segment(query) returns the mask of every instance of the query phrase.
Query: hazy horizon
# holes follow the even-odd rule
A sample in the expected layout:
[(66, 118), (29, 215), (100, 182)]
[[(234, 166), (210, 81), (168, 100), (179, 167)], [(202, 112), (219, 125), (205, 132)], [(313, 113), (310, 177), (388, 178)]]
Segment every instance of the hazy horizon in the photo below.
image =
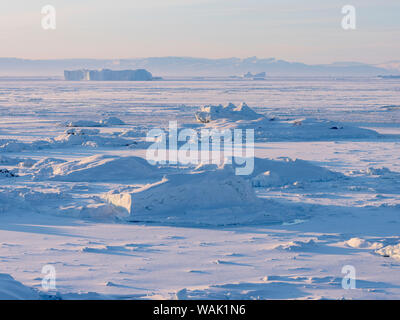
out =
[(190, 56), (171, 55), (167, 56), (145, 56), (133, 57), (119, 58), (99, 57), (95, 58), (93, 57), (89, 57), (59, 58), (36, 58), (13, 56), (0, 56), (0, 59), (13, 59), (33, 61), (52, 61), (75, 60), (88, 60), (109, 61), (116, 60), (114, 61), (125, 60), (154, 59), (177, 58), (194, 59), (217, 60), (241, 59), (242, 60), (253, 58), (256, 58), (260, 60), (266, 60), (273, 59), (277, 61), (285, 61), (291, 63), (299, 63), (309, 65), (319, 65), (342, 64), (355, 64), (378, 65), (384, 63), (396, 62), (400, 62), (400, 58), (395, 59), (391, 60), (379, 61), (375, 63), (368, 63), (355, 60), (335, 60), (330, 62), (324, 63), (309, 63), (293, 59), (291, 60), (283, 59), (279, 57), (272, 57), (248, 56), (242, 57), (234, 56), (220, 57), (222, 58), (199, 56)]
[[(378, 0), (354, 0), (349, 3), (335, 0), (328, 3), (312, 0), (300, 4), (293, 0), (284, 0), (278, 4), (271, 1), (250, 0), (243, 2), (236, 0), (173, 0), (169, 1), (151, 0), (145, 2), (133, 0), (118, 0), (111, 6), (104, 0), (68, 0), (53, 0), (49, 2), (35, 0), (0, 4), (0, 40), (2, 44), (1, 56), (36, 60), (73, 59), (130, 59), (149, 57), (163, 57), (178, 56), (217, 59), (224, 58), (270, 57), (309, 64), (326, 64), (343, 61), (354, 61), (371, 64), (377, 64), (400, 59), (400, 2), (392, 0), (385, 1), (384, 5)], [(348, 3), (356, 8), (356, 30), (345, 30), (341, 27), (342, 7)], [(56, 8), (56, 30), (44, 30), (41, 25), (42, 7), (49, 4)]]

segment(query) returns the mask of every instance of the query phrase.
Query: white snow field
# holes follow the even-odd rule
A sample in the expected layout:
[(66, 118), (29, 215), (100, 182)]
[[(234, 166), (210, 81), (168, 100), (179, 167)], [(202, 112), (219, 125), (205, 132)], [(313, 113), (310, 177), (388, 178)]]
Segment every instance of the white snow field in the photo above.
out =
[[(127, 82), (78, 82), (0, 79), (0, 299), (400, 299), (400, 81), (395, 79), (361, 78), (322, 78), (273, 78), (263, 81), (226, 80)], [(169, 121), (177, 121), (179, 128), (204, 129), (255, 129), (255, 150), (254, 171), (249, 175), (235, 175), (235, 165), (151, 165), (145, 158), (148, 145), (144, 137), (150, 129), (168, 129)], [(42, 285), (43, 267), (51, 265), (56, 272), (56, 287), (48, 291)], [(347, 290), (344, 270), (350, 266), (355, 270), (356, 287)]]

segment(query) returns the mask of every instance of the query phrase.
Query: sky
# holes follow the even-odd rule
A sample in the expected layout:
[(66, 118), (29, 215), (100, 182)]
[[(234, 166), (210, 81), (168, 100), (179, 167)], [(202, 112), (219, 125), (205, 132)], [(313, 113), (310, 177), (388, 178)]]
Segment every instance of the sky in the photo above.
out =
[[(143, 57), (184, 56), (212, 58), (245, 57), (274, 58), (312, 64), (329, 63), (340, 61), (356, 61), (374, 64), (400, 59), (400, 0), (394, 0), (249, 0), (52, 0), (3, 0), (0, 4), (0, 57), (12, 57), (32, 59), (92, 58), (107, 59), (119, 59)], [(356, 30), (344, 30), (340, 24), (343, 18), (342, 9), (343, 5), (353, 5), (356, 10)], [(41, 11), (44, 5), (52, 5), (56, 10), (56, 30), (43, 30), (41, 22), (44, 15)]]

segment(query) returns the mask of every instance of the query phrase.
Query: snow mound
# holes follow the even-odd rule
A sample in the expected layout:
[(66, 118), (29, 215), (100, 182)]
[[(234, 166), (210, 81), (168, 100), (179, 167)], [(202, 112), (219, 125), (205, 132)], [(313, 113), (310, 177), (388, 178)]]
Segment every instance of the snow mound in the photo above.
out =
[(13, 139), (8, 139), (10, 140), (0, 142), (0, 151), (5, 152), (19, 152), (29, 150), (29, 151), (36, 150), (40, 150), (45, 149), (52, 148), (55, 142), (51, 139), (39, 140), (31, 142), (23, 142)]
[(400, 105), (383, 105), (385, 106), (381, 106), (380, 109), (387, 111), (395, 111), (400, 109)]
[(126, 130), (118, 135), (122, 136), (121, 137), (135, 138), (142, 137), (146, 137), (148, 131), (143, 128), (134, 128), (136, 129), (132, 129)]
[(38, 163), (32, 168), (37, 170), (33, 174), (34, 180), (52, 180), (76, 182), (90, 182), (103, 181), (103, 182), (139, 180), (159, 177), (160, 175), (157, 167), (151, 165), (143, 158), (133, 156), (127, 157), (123, 157), (103, 155), (97, 155), (76, 160), (64, 162), (57, 160), (44, 160)]
[(67, 123), (66, 126), (69, 127), (100, 127), (101, 125), (101, 123), (97, 121), (85, 120), (79, 120), (75, 121), (72, 121)]
[(387, 168), (386, 167), (378, 168), (377, 168), (370, 167), (365, 170), (361, 171), (361, 172), (366, 174), (368, 175), (375, 176), (388, 177), (399, 176), (399, 174), (398, 172), (394, 172)]
[(106, 202), (98, 196), (93, 195), (89, 197), (84, 196), (82, 197), (65, 192), (67, 189), (63, 187), (57, 188), (42, 185), (38, 188), (16, 187), (4, 187), (0, 188), (0, 214), (16, 214), (31, 213), (52, 214), (63, 215), (80, 218), (88, 218), (106, 220), (125, 217), (125, 213), (114, 206)]
[(260, 203), (261, 199), (257, 198), (251, 186), (247, 181), (224, 170), (219, 170), (214, 172), (205, 172), (182, 174), (173, 174), (156, 183), (147, 185), (130, 193), (126, 193), (121, 195), (110, 194), (108, 198), (111, 202), (117, 205), (121, 205), (127, 209), (130, 214), (165, 213), (179, 211), (183, 212), (187, 211), (207, 209), (215, 209), (241, 207), (248, 205), (253, 206)]
[(73, 128), (66, 131), (65, 133), (69, 135), (79, 135), (77, 136), (86, 135), (95, 135), (99, 134), (100, 130), (98, 129), (77, 129)]
[(309, 295), (303, 289), (308, 287), (305, 279), (299, 277), (279, 276), (271, 276), (277, 280), (272, 281), (267, 281), (261, 280), (254, 282), (241, 282), (227, 283), (216, 285), (208, 285), (191, 288), (185, 288), (176, 292), (175, 298), (179, 300), (260, 300), (283, 299), (298, 299), (305, 298)]
[(19, 212), (28, 208), (30, 207), (28, 205), (23, 198), (19, 193), (19, 192), (6, 189), (0, 189), (0, 213), (7, 213), (14, 212), (18, 211)]
[(59, 136), (54, 139), (54, 143), (52, 147), (69, 147), (78, 145), (94, 147), (113, 147), (128, 146), (136, 143), (134, 141), (111, 135), (99, 135), (99, 130), (93, 129), (81, 129), (77, 130), (73, 129), (71, 130), (67, 130), (65, 134)]
[(69, 193), (65, 193), (59, 189), (50, 187), (41, 187), (37, 188), (29, 187), (8, 187), (0, 187), (0, 213), (8, 214), (21, 213), (52, 213), (57, 212), (60, 207), (68, 202), (70, 203), (74, 201)]
[[(306, 183), (334, 181), (346, 177), (341, 173), (332, 171), (317, 165), (312, 164), (311, 162), (299, 159), (294, 159), (283, 157), (276, 160), (265, 158), (254, 158), (254, 168), (251, 174), (241, 176), (245, 179), (250, 180), (253, 187), (280, 187), (288, 185), (302, 185)], [(226, 162), (220, 166), (213, 164), (204, 164), (202, 163), (193, 169), (193, 172), (211, 171), (215, 172), (219, 170), (229, 170), (234, 172), (241, 167), (233, 163), (228, 163)]]
[[(196, 166), (193, 170), (193, 172), (211, 171), (214, 171), (219, 170), (224, 167), (223, 166), (219, 166), (215, 164), (210, 164), (200, 163), (200, 164)], [(228, 167), (227, 165), (226, 167)], [(225, 164), (224, 165), (225, 167)]]
[(116, 117), (111, 117), (104, 119), (100, 121), (101, 125), (104, 126), (114, 126), (125, 125), (125, 122), (120, 119)]
[(312, 239), (305, 241), (293, 241), (286, 244), (280, 245), (279, 245), (274, 249), (289, 251), (304, 251), (313, 250), (317, 248), (318, 248), (318, 244)]
[(13, 158), (2, 155), (0, 155), (0, 164), (10, 166), (14, 166), (18, 165), (24, 167), (31, 167), (36, 161), (30, 158)]
[(66, 124), (67, 127), (105, 127), (112, 126), (125, 125), (125, 122), (124, 122), (120, 119), (116, 117), (111, 117), (98, 121), (87, 120), (83, 120), (71, 121)]
[(197, 121), (204, 124), (205, 128), (222, 130), (231, 129), (229, 130), (238, 129), (244, 130), (249, 129), (254, 129), (254, 136), (256, 140), (261, 141), (328, 141), (342, 139), (375, 139), (381, 136), (375, 131), (343, 124), (338, 122), (311, 118), (291, 119), (281, 119), (273, 117), (272, 118), (256, 113), (244, 103), (238, 107), (233, 104), (213, 106), (211, 105), (203, 106), (195, 115)]
[(101, 219), (118, 218), (122, 218), (126, 217), (126, 213), (124, 211), (120, 210), (114, 206), (113, 206), (108, 203), (93, 203), (95, 204), (91, 204), (81, 207), (79, 212), (76, 214), (81, 218)]
[(229, 103), (229, 104), (225, 106), (221, 105), (208, 105), (201, 107), (199, 111), (195, 113), (195, 117), (197, 121), (203, 123), (207, 123), (214, 120), (221, 119), (232, 119), (236, 120), (247, 119), (257, 119), (264, 116), (257, 113), (249, 107), (248, 107), (246, 103), (243, 103), (238, 106), (234, 105), (233, 103)]
[(78, 130), (74, 129), (68, 129), (65, 133), (54, 138), (50, 138), (43, 140), (38, 140), (31, 142), (23, 142), (16, 140), (8, 140), (2, 144), (0, 143), (0, 151), (7, 152), (35, 151), (44, 149), (67, 148), (76, 146), (95, 147), (118, 147), (135, 145), (138, 143), (131, 139), (127, 139), (110, 134), (99, 135), (99, 130), (83, 129)]
[(386, 167), (377, 168), (373, 167), (368, 167), (368, 168), (360, 170), (355, 170), (349, 171), (350, 176), (351, 175), (363, 175), (370, 176), (374, 178), (389, 179), (399, 179), (400, 175), (400, 173), (398, 172), (393, 171)]
[(247, 129), (251, 128), (255, 130), (255, 137), (259, 139), (275, 141), (287, 140), (296, 141), (328, 141), (342, 139), (375, 139), (380, 136), (376, 131), (343, 124), (333, 121), (308, 118), (307, 119), (287, 120), (282, 120), (276, 119), (272, 121), (269, 119), (263, 119), (250, 123), (237, 125), (238, 128)]
[(39, 293), (17, 281), (12, 277), (8, 274), (0, 273), (0, 300), (37, 300), (40, 298)]
[(354, 237), (356, 238), (352, 238), (345, 242), (346, 245), (352, 248), (373, 249), (377, 249), (382, 247), (382, 244), (377, 242), (370, 242), (360, 238)]
[(235, 175), (233, 171), (225, 168), (214, 171), (203, 171), (188, 173), (171, 174), (160, 181), (137, 189), (121, 191), (117, 190), (110, 192), (104, 196), (106, 200), (129, 214), (129, 221), (141, 221), (186, 222), (192, 224), (214, 224), (221, 225), (241, 223), (252, 221), (259, 221), (274, 222), (282, 220), (281, 207), (257, 197), (250, 181)]
[[(243, 175), (243, 178), (251, 180), (253, 187), (279, 187), (292, 184), (299, 185), (311, 182), (325, 182), (340, 179), (346, 177), (341, 173), (332, 171), (317, 165), (312, 164), (311, 162), (299, 159), (294, 159), (283, 157), (276, 160), (265, 158), (254, 158), (254, 170), (248, 175)], [(214, 164), (200, 164), (193, 170), (194, 172), (205, 171), (215, 171), (223, 169), (234, 171), (241, 167), (233, 163), (231, 164), (226, 162), (220, 167)]]
[(344, 177), (341, 173), (331, 171), (325, 168), (313, 164), (307, 161), (298, 159), (282, 158), (279, 160), (264, 159), (260, 158), (255, 158), (254, 166), (254, 170), (251, 176), (253, 187), (265, 187), (282, 186), (290, 184), (295, 184), (313, 182), (322, 182), (334, 180)]
[(396, 244), (398, 245), (389, 245), (379, 249), (375, 251), (376, 253), (385, 257), (389, 257), (400, 260), (400, 243)]
[(53, 167), (62, 163), (68, 162), (66, 160), (54, 158), (43, 158), (37, 162), (32, 166), (33, 176), (34, 180), (40, 180), (49, 178), (53, 173)]
[(7, 165), (16, 165), (21, 161), (17, 158), (12, 158), (2, 155), (0, 155), (0, 164)]

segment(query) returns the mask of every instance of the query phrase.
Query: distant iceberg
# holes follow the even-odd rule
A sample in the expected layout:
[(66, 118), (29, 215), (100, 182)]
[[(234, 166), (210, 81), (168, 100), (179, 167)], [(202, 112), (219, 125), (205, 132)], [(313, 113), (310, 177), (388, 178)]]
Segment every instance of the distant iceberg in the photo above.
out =
[(64, 75), (65, 80), (74, 81), (79, 81), (83, 80), (92, 81), (149, 81), (161, 78), (153, 78), (152, 74), (145, 69), (127, 70), (112, 70), (108, 69), (96, 70), (90, 70), (82, 69), (80, 70), (75, 70), (71, 71), (65, 70)]
[(247, 72), (247, 73), (243, 75), (243, 78), (247, 79), (256, 80), (265, 80), (266, 76), (266, 72), (262, 72), (254, 74), (250, 73), (252, 72)]

